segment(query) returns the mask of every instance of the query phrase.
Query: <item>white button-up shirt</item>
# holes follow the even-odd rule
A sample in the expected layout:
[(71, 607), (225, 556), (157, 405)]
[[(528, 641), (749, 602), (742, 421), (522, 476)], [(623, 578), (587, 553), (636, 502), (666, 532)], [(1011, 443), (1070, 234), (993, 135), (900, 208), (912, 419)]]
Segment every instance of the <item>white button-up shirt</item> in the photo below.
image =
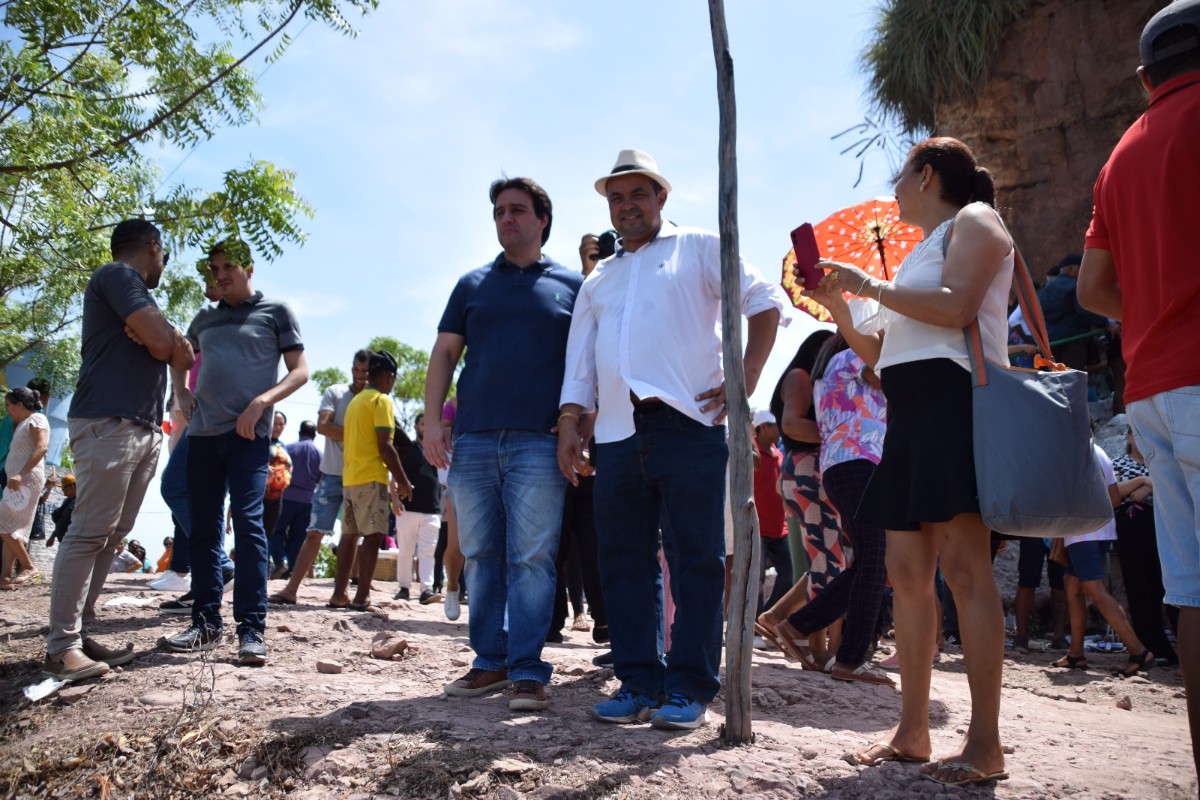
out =
[[(675, 226), (665, 220), (657, 237), (633, 253), (618, 249), (615, 255), (600, 263), (584, 282), (574, 307), (566, 354), (566, 367), (560, 405), (571, 403), (593, 410), (599, 393), (599, 411), (595, 431), (597, 443), (621, 441), (635, 433), (630, 391), (640, 398), (657, 398), (694, 420), (713, 425), (718, 410), (702, 413), (696, 395), (720, 385), (723, 380), (720, 313), (721, 291), (719, 236), (701, 229)], [(781, 311), (781, 326), (791, 322), (783, 313), (788, 300), (780, 286), (767, 282), (754, 267), (741, 262), (742, 313), (748, 317), (773, 308)]]

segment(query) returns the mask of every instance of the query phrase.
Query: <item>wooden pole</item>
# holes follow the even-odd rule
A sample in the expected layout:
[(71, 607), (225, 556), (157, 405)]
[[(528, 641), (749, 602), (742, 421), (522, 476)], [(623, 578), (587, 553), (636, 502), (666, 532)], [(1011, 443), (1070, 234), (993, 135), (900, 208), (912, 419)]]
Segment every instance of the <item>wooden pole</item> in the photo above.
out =
[(721, 258), (723, 355), (729, 435), (729, 498), (734, 528), (733, 566), (727, 613), (726, 664), (726, 721), (722, 734), (725, 742), (736, 744), (752, 742), (750, 678), (753, 624), (759, 590), (759, 540), (753, 494), (751, 423), (743, 363), (741, 296), (737, 212), (736, 115), (732, 57), (729, 51), (723, 0), (708, 0), (717, 75), (720, 124), (719, 135), (719, 225)]

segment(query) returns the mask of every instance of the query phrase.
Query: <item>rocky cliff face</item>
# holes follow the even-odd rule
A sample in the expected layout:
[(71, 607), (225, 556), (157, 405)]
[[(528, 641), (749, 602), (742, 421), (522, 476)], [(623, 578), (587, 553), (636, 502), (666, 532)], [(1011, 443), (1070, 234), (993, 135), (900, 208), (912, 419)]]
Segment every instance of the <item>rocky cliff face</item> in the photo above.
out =
[(975, 103), (943, 105), (938, 108), (939, 131), (967, 142), (996, 179), (1001, 208), (1037, 280), (1067, 252), (1080, 252), (1092, 209), (1092, 189), (1095, 178), (1122, 134), (1145, 108), (1145, 94), (1135, 73), (1139, 64), (1138, 41), (1146, 21), (1166, 3), (1161, 0), (1030, 0), (1024, 18), (1009, 31), (993, 63), (992, 76)]

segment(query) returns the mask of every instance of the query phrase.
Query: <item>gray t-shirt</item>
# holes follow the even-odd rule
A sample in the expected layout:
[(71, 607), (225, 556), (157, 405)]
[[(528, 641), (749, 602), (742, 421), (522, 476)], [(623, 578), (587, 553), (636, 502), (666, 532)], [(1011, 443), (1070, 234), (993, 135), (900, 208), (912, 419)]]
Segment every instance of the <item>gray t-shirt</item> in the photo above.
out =
[[(335, 384), (326, 389), (322, 396), (318, 411), (318, 415), (327, 410), (333, 410), (332, 423), (343, 427), (347, 409), (351, 401), (356, 395), (348, 384)], [(320, 469), (323, 475), (344, 475), (344, 443), (325, 436), (323, 453), (320, 463)]]
[[(196, 408), (187, 429), (188, 436), (215, 436), (234, 430), (239, 416), (254, 398), (278, 383), (278, 369), (281, 356), (290, 351), (303, 349), (298, 323), (290, 308), (284, 302), (266, 298), (258, 291), (233, 308), (222, 301), (199, 312), (189, 327), (187, 335), (197, 353), (203, 353), (196, 389)], [(274, 408), (267, 407), (255, 426), (256, 436), (268, 437)]]
[(84, 295), (81, 346), (82, 361), (75, 393), (71, 401), (69, 416), (81, 418), (121, 417), (157, 429), (161, 424), (167, 373), (166, 364), (153, 357), (145, 346), (134, 343), (125, 332), (125, 320), (136, 311), (146, 306), (158, 307), (141, 274), (123, 262), (112, 262), (97, 269), (90, 279)]

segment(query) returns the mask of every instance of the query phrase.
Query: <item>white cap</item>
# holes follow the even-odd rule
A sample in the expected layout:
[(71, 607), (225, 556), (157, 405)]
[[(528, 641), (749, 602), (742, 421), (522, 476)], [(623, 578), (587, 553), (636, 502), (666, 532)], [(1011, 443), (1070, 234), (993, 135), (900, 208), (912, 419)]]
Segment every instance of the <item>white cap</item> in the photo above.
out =
[(757, 428), (762, 425), (769, 424), (777, 424), (777, 420), (770, 410), (762, 409), (755, 412), (753, 416), (753, 427)]

